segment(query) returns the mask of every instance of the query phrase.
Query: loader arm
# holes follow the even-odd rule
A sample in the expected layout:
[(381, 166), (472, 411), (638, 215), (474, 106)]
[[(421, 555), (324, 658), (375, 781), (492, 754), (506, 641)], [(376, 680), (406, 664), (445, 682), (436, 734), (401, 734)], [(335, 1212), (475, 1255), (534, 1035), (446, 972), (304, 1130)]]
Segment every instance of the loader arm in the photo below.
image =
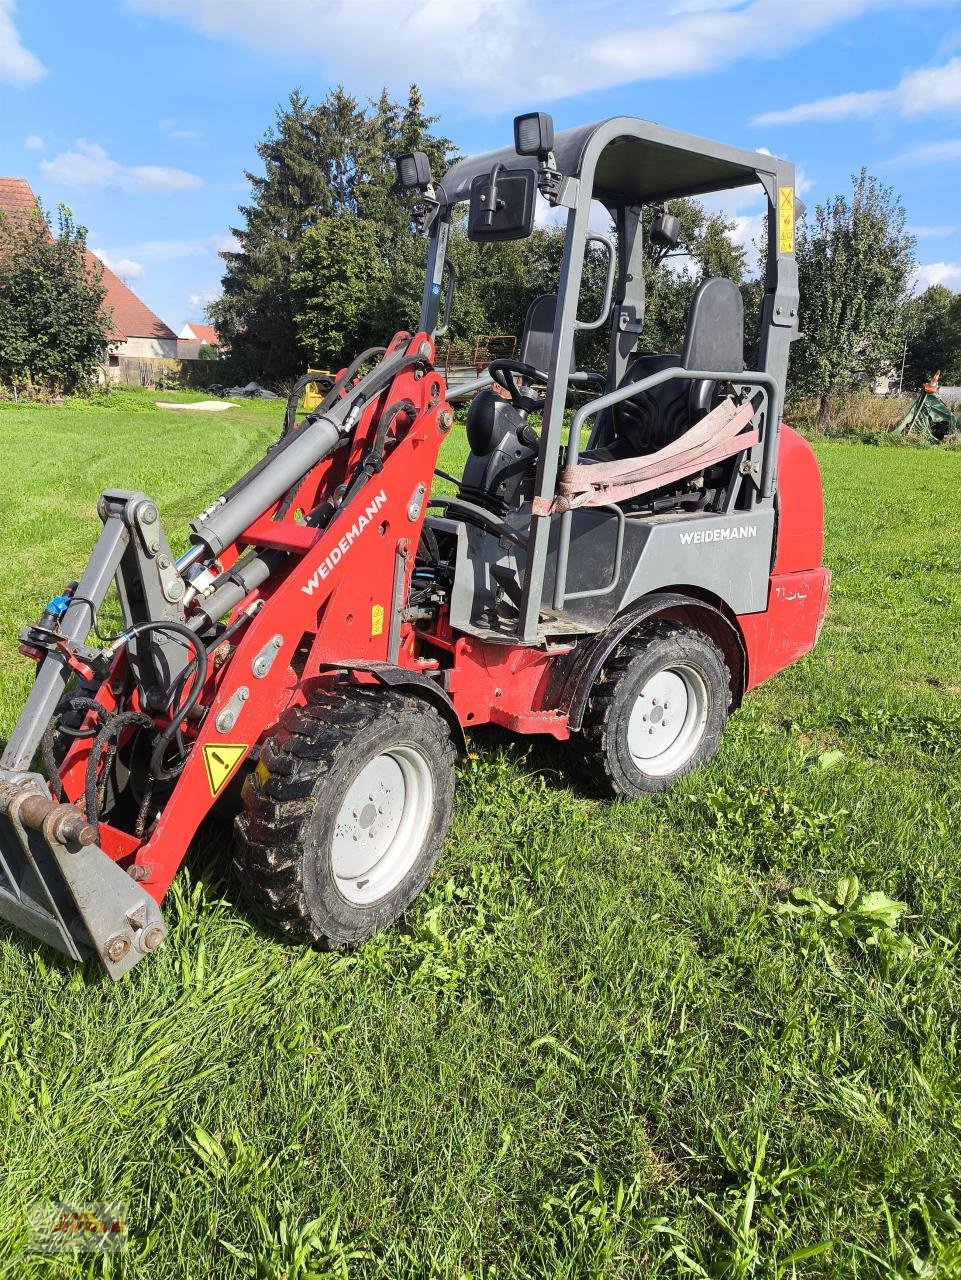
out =
[[(404, 612), (438, 449), (453, 421), (428, 335), (398, 335), (369, 374), (345, 380), (320, 408), (286, 434), (251, 471), (192, 522), (190, 550), (173, 562), (156, 509), (145, 494), (105, 494), (99, 507), (105, 528), (79, 585), (61, 600), (61, 613), (22, 633), (23, 648), (38, 660), (38, 677), (0, 761), (0, 915), (76, 958), (94, 951), (115, 979), (164, 940), (159, 906), (198, 827), (268, 731), (330, 664), (414, 664)], [(98, 650), (83, 642), (112, 582), (117, 586), (126, 624), (120, 637)], [(34, 756), (62, 731), (68, 744), (50, 780), (31, 770)], [(85, 694), (63, 709), (69, 684), (80, 680)]]

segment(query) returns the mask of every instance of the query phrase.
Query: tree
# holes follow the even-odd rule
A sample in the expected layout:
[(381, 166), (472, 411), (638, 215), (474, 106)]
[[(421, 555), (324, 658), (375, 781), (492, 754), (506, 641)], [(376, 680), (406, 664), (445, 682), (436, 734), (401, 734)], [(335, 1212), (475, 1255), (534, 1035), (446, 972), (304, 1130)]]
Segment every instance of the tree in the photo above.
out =
[(907, 304), (908, 335), (904, 360), (904, 384), (906, 388), (917, 388), (940, 369), (945, 384), (954, 385), (961, 383), (961, 294), (955, 293), (941, 285), (934, 285)]
[[(643, 349), (650, 352), (679, 351), (683, 343), (688, 309), (698, 284), (707, 277), (724, 276), (741, 286), (745, 272), (745, 251), (729, 238), (734, 225), (718, 214), (711, 214), (695, 199), (678, 199), (667, 202), (666, 211), (680, 219), (680, 237), (676, 253), (656, 265), (651, 259), (645, 259), (645, 317), (641, 343)], [(643, 220), (646, 240), (654, 210), (647, 209)]]
[[(327, 266), (321, 280), (311, 280), (310, 263), (324, 260), (324, 245), (349, 235), (354, 245), (365, 232), (326, 225), (345, 214), (377, 228), (377, 256), (386, 266), (390, 284), (371, 294), (365, 273), (356, 270), (351, 279), (363, 296), (363, 318), (368, 330), (389, 336), (400, 326), (398, 311), (408, 318), (420, 300), (416, 243), (409, 226), (412, 198), (393, 195), (395, 154), (412, 149), (426, 150), (438, 174), (445, 167), (452, 144), (430, 133), (435, 120), (425, 114), (418, 89), (412, 87), (405, 105), (393, 103), (386, 92), (367, 110), (340, 87), (315, 106), (296, 90), (256, 150), (264, 166), (263, 174), (246, 173), (252, 192), (251, 203), (240, 208), (246, 225), (232, 230), (240, 248), (224, 253), (223, 297), (207, 310), (244, 375), (286, 379), (301, 373), (317, 350), (317, 341), (332, 342), (334, 329), (342, 333), (344, 350), (357, 348), (356, 334), (332, 316), (328, 327), (319, 329), (326, 280), (335, 283), (342, 303), (345, 274), (335, 277)], [(303, 244), (311, 227), (325, 227), (306, 249)], [(359, 306), (351, 310), (359, 324), (362, 314)], [(386, 317), (387, 298), (394, 314)]]
[(109, 317), (104, 308), (105, 291), (102, 284), (102, 271), (86, 251), (86, 229), (76, 225), (65, 205), (58, 206), (58, 231), (55, 236), (41, 207), (15, 220), (0, 214), (0, 382), (26, 381), (45, 385), (51, 390), (72, 392), (86, 384), (106, 354)]
[(351, 212), (343, 211), (333, 216), (320, 219), (306, 231), (299, 245), (292, 280), (294, 295), (300, 299), (300, 309), (294, 318), (301, 348), (306, 350), (308, 363), (338, 369), (361, 349), (374, 344), (380, 336), (373, 327), (372, 319), (383, 307), (390, 281), (390, 269), (384, 258), (382, 227)]
[(904, 341), (906, 289), (914, 261), (914, 239), (905, 229), (905, 212), (898, 196), (863, 170), (854, 177), (851, 200), (841, 194), (816, 208), (812, 223), (799, 223), (796, 248), (800, 290), (800, 325), (803, 336), (792, 352), (792, 385), (799, 392), (820, 397), (819, 422), (827, 418), (833, 396), (849, 387), (858, 375), (873, 380), (899, 363)]

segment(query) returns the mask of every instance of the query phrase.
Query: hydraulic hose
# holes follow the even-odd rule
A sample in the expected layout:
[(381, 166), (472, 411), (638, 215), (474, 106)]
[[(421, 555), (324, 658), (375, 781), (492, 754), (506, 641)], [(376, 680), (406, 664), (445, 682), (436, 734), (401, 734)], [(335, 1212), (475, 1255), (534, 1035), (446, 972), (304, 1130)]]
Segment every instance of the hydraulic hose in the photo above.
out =
[(118, 642), (126, 642), (150, 631), (163, 631), (181, 638), (195, 653), (196, 670), (190, 691), (179, 708), (174, 712), (169, 726), (158, 735), (151, 755), (150, 768), (151, 774), (159, 781), (167, 781), (179, 773), (180, 767), (166, 768), (162, 763), (164, 754), (186, 718), (197, 703), (205, 684), (208, 668), (208, 657), (206, 649), (197, 635), (188, 626), (172, 621), (147, 621), (128, 628), (118, 638)]

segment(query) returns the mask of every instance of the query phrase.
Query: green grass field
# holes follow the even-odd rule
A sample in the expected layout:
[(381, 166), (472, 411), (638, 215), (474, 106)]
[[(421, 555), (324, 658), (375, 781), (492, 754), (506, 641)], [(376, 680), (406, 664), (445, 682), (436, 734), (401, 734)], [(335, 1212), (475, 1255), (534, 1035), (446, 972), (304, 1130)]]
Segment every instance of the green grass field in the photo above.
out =
[[(567, 783), (561, 748), (478, 735), (461, 767), (456, 821), (435, 880), (403, 923), (355, 954), (320, 954), (283, 945), (256, 926), (236, 903), (221, 836), (209, 835), (192, 852), (166, 902), (169, 942), (119, 986), (5, 930), (0, 943), (0, 1276), (257, 1277), (451, 1277), (961, 1277), (961, 977), (959, 971), (961, 872), (961, 453), (829, 443), (818, 446), (827, 492), (832, 605), (819, 649), (748, 698), (713, 765), (663, 797), (612, 806)], [(31, 677), (15, 633), (82, 564), (96, 531), (95, 500), (102, 487), (146, 488), (177, 531), (277, 434), (280, 406), (255, 405), (215, 417), (73, 408), (0, 408), (0, 735), (8, 733)], [(127, 1251), (99, 1259), (26, 1255), (25, 1207), (46, 1198), (125, 1201), (131, 1241)]]

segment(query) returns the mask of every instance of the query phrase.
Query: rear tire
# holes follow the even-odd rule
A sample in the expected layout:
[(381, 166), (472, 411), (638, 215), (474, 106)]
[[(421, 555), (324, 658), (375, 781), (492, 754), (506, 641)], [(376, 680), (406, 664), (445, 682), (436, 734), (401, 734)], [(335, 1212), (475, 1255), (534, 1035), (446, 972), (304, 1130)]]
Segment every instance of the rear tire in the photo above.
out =
[(285, 712), (278, 732), (265, 742), (257, 768), (244, 783), (243, 811), (236, 820), (237, 845), (234, 866), (246, 901), (286, 937), (324, 947), (357, 945), (399, 917), (426, 884), (439, 857), (452, 816), (455, 751), (450, 729), (440, 714), (424, 700), (377, 687), (347, 686), (342, 690), (314, 695), (308, 705)]
[(708, 762), (718, 751), (731, 700), (730, 675), (721, 651), (702, 633), (669, 621), (657, 621), (628, 637), (609, 658), (590, 693), (582, 731), (585, 748), (584, 772), (617, 795), (627, 797), (665, 790), (679, 778)]

